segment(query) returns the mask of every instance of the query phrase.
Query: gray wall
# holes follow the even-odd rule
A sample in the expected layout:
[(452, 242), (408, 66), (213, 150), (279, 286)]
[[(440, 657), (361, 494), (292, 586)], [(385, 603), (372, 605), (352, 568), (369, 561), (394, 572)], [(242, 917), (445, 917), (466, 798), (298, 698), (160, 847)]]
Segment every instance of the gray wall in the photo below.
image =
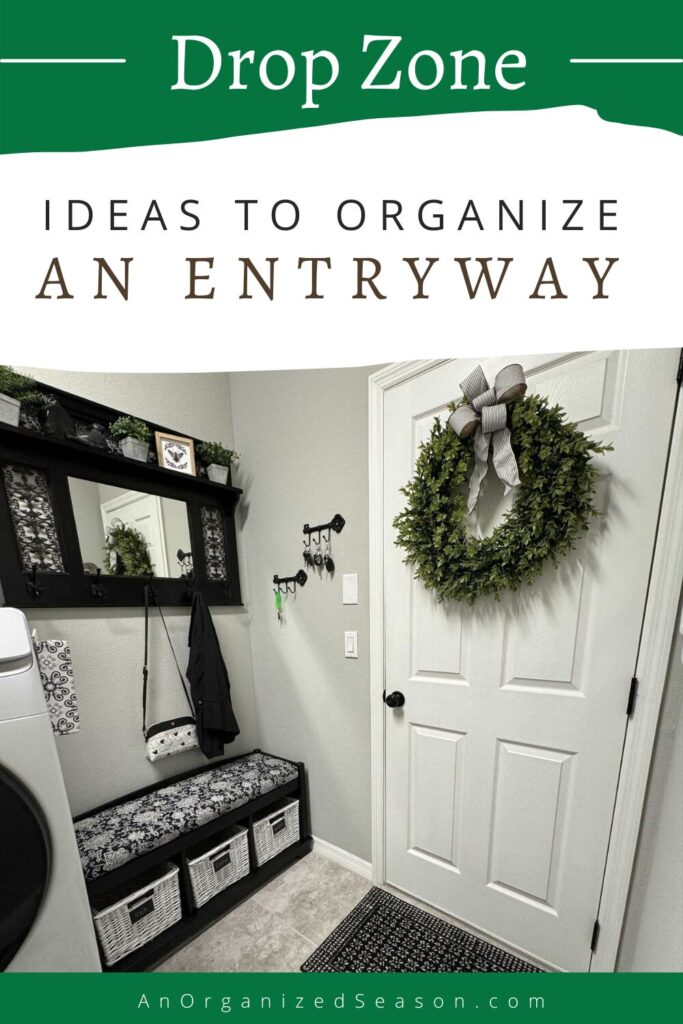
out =
[[(621, 971), (683, 971), (683, 638), (677, 631), (671, 658), (649, 782), (645, 808), (617, 968)], [(678, 621), (683, 613), (682, 599)]]
[[(29, 620), (41, 639), (63, 638), (71, 642), (75, 685), (81, 712), (81, 732), (56, 740), (73, 813), (77, 813), (159, 779), (206, 762), (199, 752), (175, 756), (152, 764), (147, 761), (141, 731), (141, 671), (143, 651), (143, 615), (141, 610), (91, 609), (49, 609), (30, 612)], [(193, 435), (233, 445), (233, 437), (229, 387), (227, 375), (142, 375), (92, 374), (37, 370), (32, 372), (40, 380)], [(212, 609), (212, 613), (231, 678), (233, 701), (242, 735), (226, 751), (236, 754), (260, 745), (257, 741), (248, 618), (246, 609)], [(183, 712), (186, 705), (166, 638), (158, 621), (151, 624), (150, 721), (161, 720)], [(165, 613), (180, 665), (185, 668), (189, 611), (178, 609)]]
[[(236, 446), (241, 455), (241, 484), (246, 490), (246, 500), (240, 503), (245, 554), (243, 578), (247, 587), (254, 670), (254, 684), (262, 748), (306, 761), (310, 776), (312, 820), (314, 834), (362, 858), (370, 859), (370, 718), (369, 693), (367, 421), (367, 368), (247, 373), (230, 375)], [(309, 572), (308, 585), (286, 600), (283, 624), (277, 622), (272, 585), (273, 574), (291, 575), (303, 567), (302, 524), (329, 521), (338, 512), (347, 520), (343, 533), (333, 536), (334, 578)], [(359, 573), (359, 605), (342, 606), (342, 573)], [(343, 631), (359, 630), (359, 660), (344, 659)]]

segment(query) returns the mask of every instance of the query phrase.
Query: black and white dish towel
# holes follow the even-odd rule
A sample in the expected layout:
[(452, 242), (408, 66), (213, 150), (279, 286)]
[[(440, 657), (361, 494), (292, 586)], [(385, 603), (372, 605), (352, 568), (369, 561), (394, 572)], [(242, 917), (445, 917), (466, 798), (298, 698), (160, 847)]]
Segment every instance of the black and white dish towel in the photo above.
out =
[(34, 643), (42, 683), (53, 731), (56, 735), (66, 735), (79, 731), (80, 723), (78, 704), (74, 687), (71, 654), (68, 642), (61, 640), (42, 640)]

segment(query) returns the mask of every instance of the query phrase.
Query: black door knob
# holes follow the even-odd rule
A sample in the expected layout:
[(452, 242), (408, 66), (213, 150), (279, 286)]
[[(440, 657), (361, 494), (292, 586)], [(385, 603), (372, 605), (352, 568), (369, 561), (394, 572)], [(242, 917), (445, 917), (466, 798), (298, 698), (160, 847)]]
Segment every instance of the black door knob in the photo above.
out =
[(404, 694), (399, 691), (394, 691), (385, 697), (385, 702), (387, 706), (394, 709), (401, 707), (405, 704), (405, 699)]

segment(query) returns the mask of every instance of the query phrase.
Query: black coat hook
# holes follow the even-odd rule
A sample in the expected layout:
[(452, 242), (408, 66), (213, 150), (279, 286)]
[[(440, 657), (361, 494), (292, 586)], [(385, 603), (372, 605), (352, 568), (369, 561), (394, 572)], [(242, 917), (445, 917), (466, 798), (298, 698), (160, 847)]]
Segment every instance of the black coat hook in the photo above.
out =
[(181, 576), (188, 578), (192, 578), (193, 574), (193, 558), (192, 551), (184, 552), (180, 547), (177, 552), (177, 558), (181, 571)]
[(37, 563), (34, 563), (31, 571), (31, 578), (26, 581), (26, 588), (30, 597), (34, 599), (39, 599), (44, 594), (44, 588), (39, 587), (37, 583), (37, 573), (39, 567)]
[(192, 603), (197, 588), (193, 572), (191, 572), (184, 576), (185, 584), (185, 599), (190, 603)]
[(91, 592), (93, 596), (99, 599), (105, 599), (107, 591), (101, 581), (101, 569), (99, 566), (96, 571), (96, 581), (91, 584)]

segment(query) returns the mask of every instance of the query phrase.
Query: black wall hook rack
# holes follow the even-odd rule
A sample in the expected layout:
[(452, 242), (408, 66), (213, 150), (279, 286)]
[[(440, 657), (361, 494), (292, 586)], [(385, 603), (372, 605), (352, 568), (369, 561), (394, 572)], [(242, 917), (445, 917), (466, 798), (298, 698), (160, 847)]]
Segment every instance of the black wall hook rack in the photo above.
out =
[(311, 526), (307, 522), (303, 527), (303, 533), (308, 534), (309, 542), (311, 534), (318, 533), (317, 541), (320, 542), (321, 537), (327, 530), (327, 536), (322, 538), (328, 543), (331, 536), (331, 532), (340, 533), (344, 527), (346, 522), (343, 516), (336, 514), (330, 522)]
[[(306, 573), (302, 570), (299, 570), (296, 575), (283, 578), (276, 575), (273, 578), (273, 582), (280, 593), (290, 593), (295, 594), (297, 584), (302, 587), (306, 584), (308, 578)], [(284, 584), (284, 590), (281, 588)]]

